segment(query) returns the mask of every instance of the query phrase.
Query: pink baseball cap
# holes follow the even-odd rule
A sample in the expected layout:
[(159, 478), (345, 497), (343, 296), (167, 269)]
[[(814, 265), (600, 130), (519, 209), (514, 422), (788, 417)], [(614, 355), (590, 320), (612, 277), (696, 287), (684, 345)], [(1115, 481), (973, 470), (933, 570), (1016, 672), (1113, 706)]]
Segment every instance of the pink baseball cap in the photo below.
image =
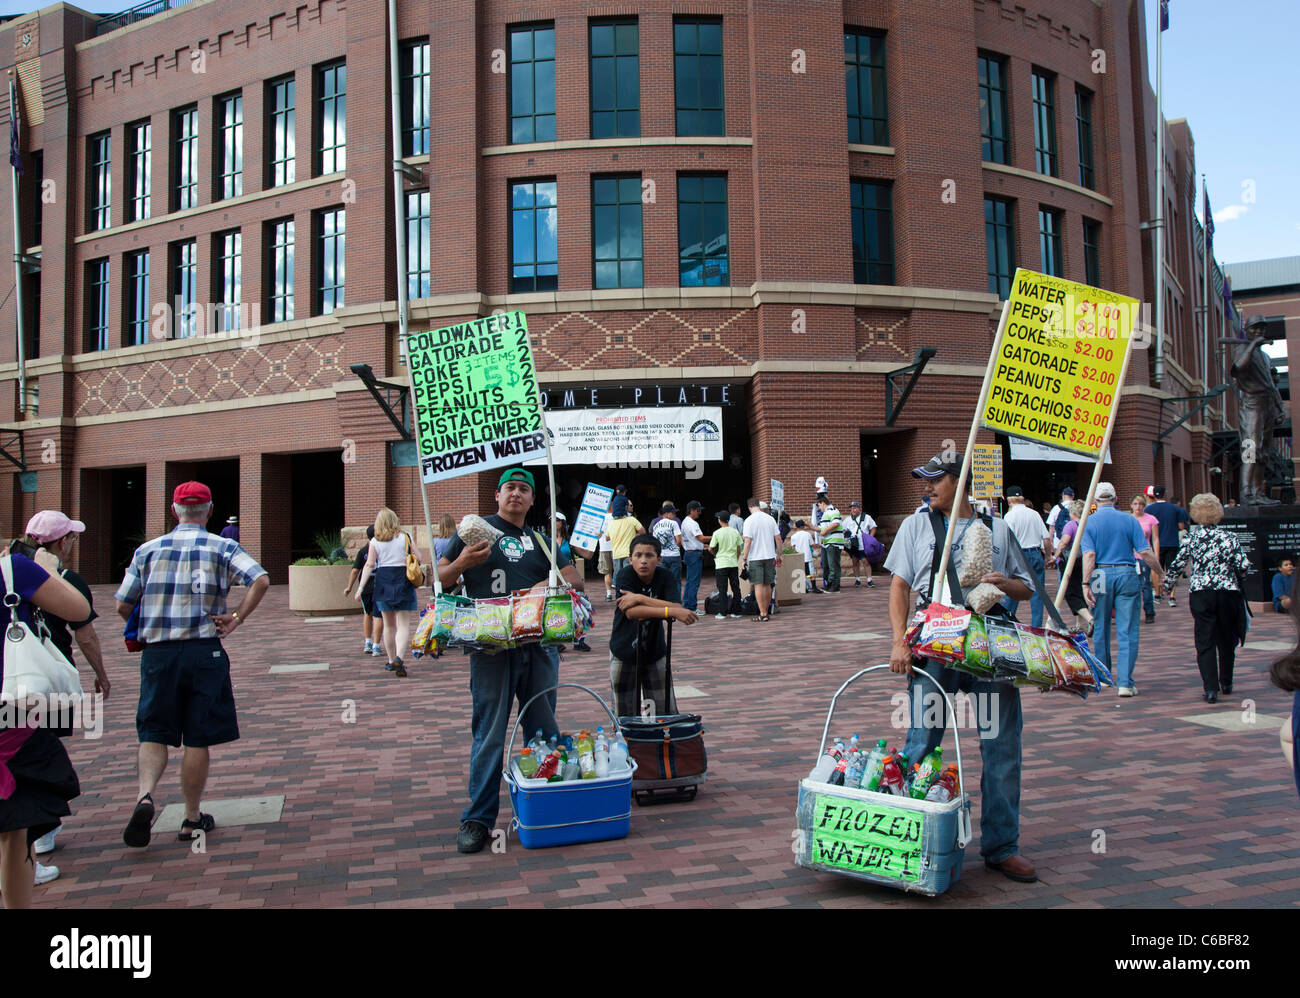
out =
[(83, 522), (70, 519), (60, 511), (52, 510), (43, 510), (34, 515), (28, 523), (25, 532), (39, 543), (44, 544), (60, 539), (69, 533), (84, 533), (87, 527)]

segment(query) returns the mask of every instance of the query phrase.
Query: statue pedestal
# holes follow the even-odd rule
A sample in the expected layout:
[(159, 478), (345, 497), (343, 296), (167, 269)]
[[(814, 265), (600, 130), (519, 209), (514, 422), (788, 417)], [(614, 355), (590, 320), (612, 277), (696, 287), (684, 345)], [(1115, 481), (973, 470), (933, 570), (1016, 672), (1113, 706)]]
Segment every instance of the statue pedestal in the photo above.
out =
[(1252, 573), (1245, 579), (1246, 595), (1249, 600), (1271, 603), (1272, 596), (1271, 583), (1279, 562), (1285, 557), (1300, 559), (1300, 505), (1279, 505), (1266, 506), (1240, 506), (1226, 509), (1220, 527), (1235, 533), (1252, 566)]

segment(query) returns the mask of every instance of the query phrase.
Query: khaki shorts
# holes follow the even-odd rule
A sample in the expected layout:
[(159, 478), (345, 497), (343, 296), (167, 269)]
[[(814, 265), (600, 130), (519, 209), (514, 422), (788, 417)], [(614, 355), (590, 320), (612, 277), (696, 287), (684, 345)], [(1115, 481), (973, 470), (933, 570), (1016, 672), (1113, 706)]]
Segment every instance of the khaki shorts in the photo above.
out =
[(753, 585), (774, 585), (776, 580), (775, 565), (775, 559), (764, 559), (762, 560), (752, 560), (748, 562), (749, 582)]
[(598, 555), (598, 559), (597, 572), (603, 575), (611, 573), (613, 568), (612, 559), (612, 550), (601, 550)]

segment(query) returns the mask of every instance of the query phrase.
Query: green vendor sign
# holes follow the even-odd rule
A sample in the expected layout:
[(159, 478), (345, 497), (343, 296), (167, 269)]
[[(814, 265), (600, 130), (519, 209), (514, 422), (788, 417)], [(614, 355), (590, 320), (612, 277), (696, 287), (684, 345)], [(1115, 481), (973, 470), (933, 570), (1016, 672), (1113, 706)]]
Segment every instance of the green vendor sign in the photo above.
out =
[(815, 798), (812, 822), (810, 860), (828, 867), (867, 873), (908, 882), (917, 882), (921, 876), (925, 815), (921, 812), (843, 797), (818, 794)]
[(545, 453), (545, 430), (539, 405), (536, 375), (524, 312), (515, 310), (440, 329), (408, 334), (406, 344), (413, 389), (412, 399), (422, 481), (428, 483), (517, 464)]

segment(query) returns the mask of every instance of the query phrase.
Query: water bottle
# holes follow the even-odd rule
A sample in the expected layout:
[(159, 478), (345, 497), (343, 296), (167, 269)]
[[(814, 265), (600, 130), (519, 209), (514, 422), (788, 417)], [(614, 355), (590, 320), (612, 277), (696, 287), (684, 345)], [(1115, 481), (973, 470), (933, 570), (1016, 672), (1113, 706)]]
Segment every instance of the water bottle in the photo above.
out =
[(855, 733), (850, 738), (849, 747), (851, 751), (857, 751), (859, 748), (859, 735)]
[(866, 764), (867, 754), (855, 748), (852, 753), (846, 775), (846, 786), (855, 787), (859, 785)]
[(533, 749), (534, 755), (544, 759), (544, 755), (547, 750), (547, 744), (542, 729), (537, 729), (534, 738), (529, 744)]
[(598, 727), (595, 745), (595, 757), (596, 777), (600, 779), (608, 776), (610, 768), (609, 749), (608, 741), (603, 732), (603, 727)]
[(567, 756), (565, 762), (563, 772), (563, 777), (564, 781), (578, 781), (581, 777), (581, 770), (577, 755), (578, 754), (574, 753)]
[(827, 752), (821, 756), (818, 762), (809, 776), (810, 780), (817, 782), (827, 783), (836, 766), (838, 761), (833, 753), (833, 749), (829, 748)]
[(611, 774), (617, 774), (629, 768), (626, 743), (620, 733), (610, 747), (609, 752), (609, 767)]

